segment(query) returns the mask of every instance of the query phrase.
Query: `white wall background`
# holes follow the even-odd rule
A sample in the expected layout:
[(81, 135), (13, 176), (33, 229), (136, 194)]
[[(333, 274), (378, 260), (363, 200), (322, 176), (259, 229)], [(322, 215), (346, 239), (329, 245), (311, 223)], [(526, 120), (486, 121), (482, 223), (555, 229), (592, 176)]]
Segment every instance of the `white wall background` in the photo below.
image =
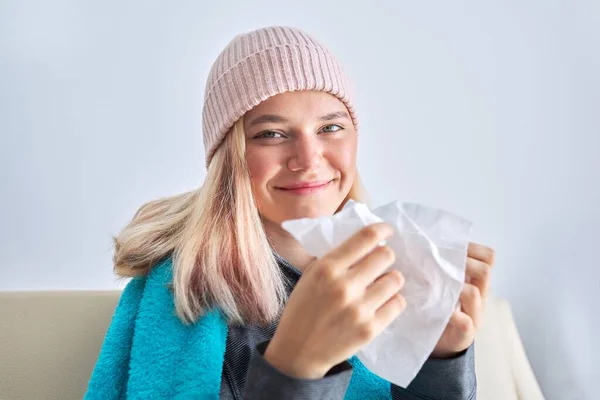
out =
[(288, 24), (304, 28), (325, 43), (339, 58), (356, 86), (359, 115), (362, 121), (359, 158), (362, 175), (376, 205), (396, 199), (421, 202), (459, 213), (475, 221), (474, 240), (496, 247), (498, 256), (493, 285), (495, 293), (510, 300), (531, 363), (548, 399), (591, 399), (599, 381), (600, 264), (598, 260), (600, 212), (600, 7), (599, 1), (491, 1), (485, 2), (303, 1), (294, 6), (278, 1), (83, 2), (78, 1), (0, 1), (0, 290), (77, 289), (121, 288), (111, 273), (111, 234), (116, 234), (144, 201), (196, 188), (204, 175), (201, 118), (204, 82), (215, 56), (235, 34), (269, 24)]

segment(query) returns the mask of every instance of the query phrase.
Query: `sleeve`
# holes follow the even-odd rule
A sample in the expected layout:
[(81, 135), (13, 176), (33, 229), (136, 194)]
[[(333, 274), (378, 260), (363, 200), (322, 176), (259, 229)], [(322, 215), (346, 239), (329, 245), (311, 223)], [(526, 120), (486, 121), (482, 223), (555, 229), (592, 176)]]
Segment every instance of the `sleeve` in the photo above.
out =
[(476, 399), (476, 390), (477, 386), (476, 379), (474, 359), (474, 344), (467, 349), (455, 357), (447, 359), (428, 359), (413, 381), (409, 384), (407, 388), (403, 388), (396, 385), (391, 384), (392, 400), (442, 399), (471, 400)]
[(289, 376), (275, 368), (264, 359), (264, 353), (269, 341), (258, 344), (252, 353), (244, 389), (244, 400), (251, 400), (257, 399), (266, 400), (284, 399), (289, 400), (309, 399), (314, 400), (325, 399), (330, 400), (343, 399), (349, 384), (352, 373), (352, 366), (346, 361), (334, 367), (321, 379), (300, 379)]

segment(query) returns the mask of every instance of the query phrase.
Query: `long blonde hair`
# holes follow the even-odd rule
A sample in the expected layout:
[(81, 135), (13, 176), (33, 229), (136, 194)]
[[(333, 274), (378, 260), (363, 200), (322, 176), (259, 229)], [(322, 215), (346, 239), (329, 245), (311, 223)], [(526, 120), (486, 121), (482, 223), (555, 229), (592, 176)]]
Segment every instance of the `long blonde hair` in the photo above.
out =
[[(142, 206), (114, 240), (115, 250), (113, 259), (115, 273), (122, 277), (133, 277), (147, 274), (152, 266), (163, 258), (171, 256), (173, 265), (173, 287), (177, 314), (183, 323), (193, 323), (210, 307), (218, 307), (230, 322), (244, 324), (251, 323), (264, 324), (270, 322), (281, 312), (286, 294), (283, 277), (264, 229), (253, 195), (250, 177), (245, 158), (245, 132), (241, 118), (228, 134), (211, 161), (204, 184), (197, 190), (149, 202)], [(346, 199), (366, 202), (364, 190), (357, 176)]]

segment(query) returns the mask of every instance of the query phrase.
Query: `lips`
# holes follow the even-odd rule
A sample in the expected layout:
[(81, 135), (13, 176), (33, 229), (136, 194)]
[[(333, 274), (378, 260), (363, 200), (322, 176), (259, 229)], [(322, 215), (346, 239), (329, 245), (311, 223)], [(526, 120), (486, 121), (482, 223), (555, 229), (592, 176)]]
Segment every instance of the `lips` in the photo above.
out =
[(325, 180), (305, 182), (298, 182), (286, 185), (286, 186), (277, 188), (284, 193), (296, 196), (307, 196), (316, 195), (325, 191), (329, 188), (334, 180)]
[(287, 190), (305, 189), (310, 188), (316, 188), (327, 184), (332, 180), (320, 180), (322, 181), (300, 182), (280, 187), (280, 189)]

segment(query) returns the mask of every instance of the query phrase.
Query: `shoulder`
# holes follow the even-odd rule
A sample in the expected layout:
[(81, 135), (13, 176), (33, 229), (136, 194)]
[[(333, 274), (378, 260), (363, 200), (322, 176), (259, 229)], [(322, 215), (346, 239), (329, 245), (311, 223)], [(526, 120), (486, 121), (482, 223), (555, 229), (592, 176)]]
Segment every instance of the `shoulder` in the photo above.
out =
[(151, 268), (147, 276), (147, 280), (150, 282), (166, 285), (172, 283), (173, 273), (173, 260), (171, 256), (167, 256), (155, 263)]
[[(176, 314), (176, 305), (177, 299), (173, 290), (173, 258), (169, 256), (154, 264), (148, 275), (144, 277), (142, 298), (140, 300), (143, 309), (153, 313), (162, 313), (167, 320), (175, 319), (179, 323), (182, 322)], [(203, 325), (215, 327), (221, 330), (226, 322), (222, 311), (216, 307), (205, 311), (193, 325)]]
[(118, 303), (118, 309), (126, 313), (136, 313), (141, 303), (145, 302), (149, 298), (159, 297), (163, 302), (166, 296), (172, 296), (169, 286), (172, 280), (172, 263), (171, 256), (160, 261), (153, 266), (148, 274), (132, 277), (123, 290)]

